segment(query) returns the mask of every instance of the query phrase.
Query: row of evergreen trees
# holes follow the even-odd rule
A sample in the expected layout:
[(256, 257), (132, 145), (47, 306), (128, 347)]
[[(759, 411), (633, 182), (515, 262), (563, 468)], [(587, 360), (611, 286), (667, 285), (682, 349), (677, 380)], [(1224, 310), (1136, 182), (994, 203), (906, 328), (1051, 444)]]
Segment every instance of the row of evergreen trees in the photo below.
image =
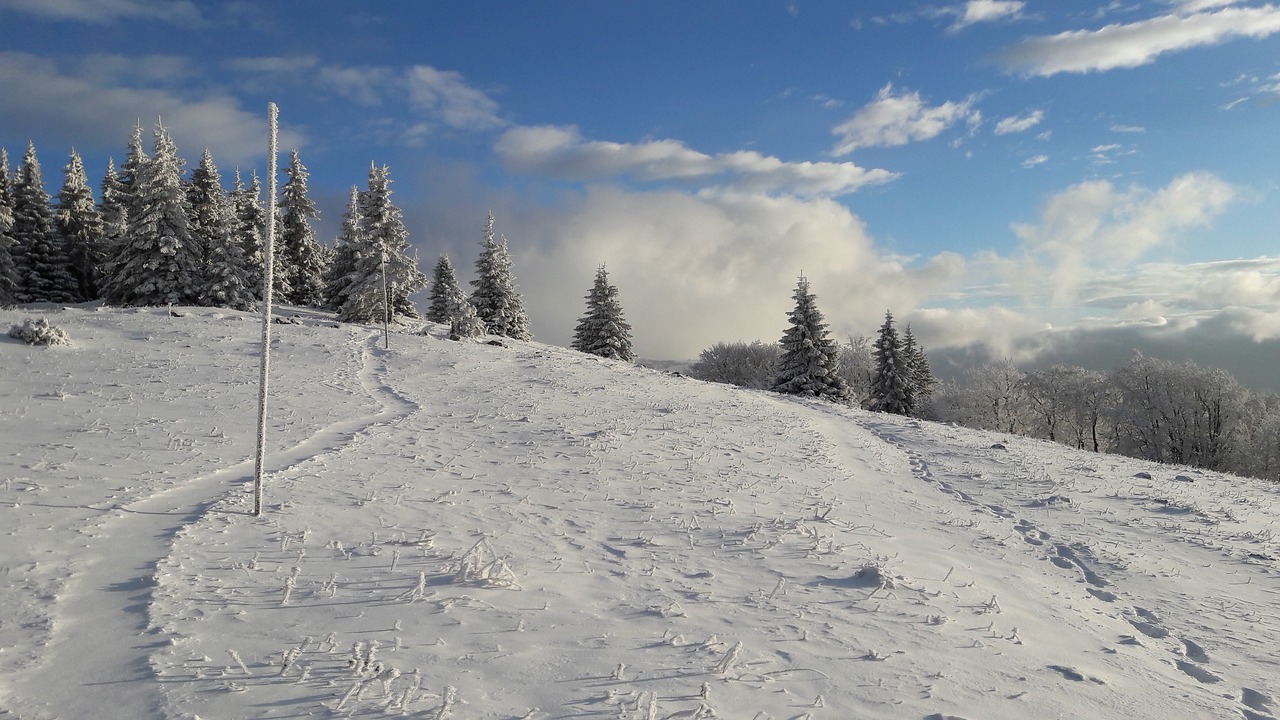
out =
[[(780, 340), (781, 349), (772, 386), (774, 391), (822, 398), (841, 403), (852, 402), (854, 392), (840, 367), (841, 348), (831, 338), (807, 278), (800, 276), (793, 296), (796, 303), (788, 318), (789, 326)], [(874, 345), (873, 366), (870, 375), (867, 405), (870, 410), (905, 415), (917, 415), (924, 411), (936, 382), (923, 349), (916, 341), (909, 326), (900, 338), (892, 314), (887, 312)]]
[[(515, 284), (511, 257), (506, 238), (495, 240), (494, 217), (490, 211), (485, 223), (481, 251), (476, 262), (476, 278), (470, 282), (474, 289), (470, 297), (462, 290), (448, 254), (440, 255), (433, 272), (426, 320), (450, 325), (450, 336), (457, 338), (488, 334), (526, 340), (531, 338), (528, 318)], [(582, 352), (624, 361), (634, 361), (630, 325), (624, 320), (618, 289), (608, 281), (607, 271), (602, 265), (597, 271), (593, 287), (586, 297), (587, 310), (576, 326), (571, 347)]]
[[(189, 176), (168, 131), (158, 123), (151, 154), (144, 151), (141, 128), (136, 126), (121, 168), (109, 161), (96, 204), (79, 155), (73, 149), (56, 199), (46, 194), (34, 145), (30, 144), (16, 173), (11, 178), (7, 153), (0, 148), (0, 303), (104, 301), (123, 306), (178, 304), (216, 306), (248, 311), (261, 300), (264, 242), (268, 221), (256, 172), (246, 187), (237, 170), (231, 192), (226, 190), (208, 149)], [(410, 254), (400, 211), (390, 201), (388, 168), (371, 166), (367, 190), (354, 193), (343, 235), (332, 250), (316, 241), (312, 223), (319, 215), (307, 189), (308, 173), (295, 150), (286, 169), (276, 222), (273, 294), (283, 303), (330, 308), (350, 322), (381, 317), (383, 264), (392, 289), (392, 306), (398, 313), (417, 316), (408, 296), (426, 285)]]
[[(251, 310), (261, 299), (267, 217), (256, 172), (246, 186), (237, 170), (229, 193), (208, 149), (189, 175), (168, 130), (157, 123), (151, 154), (144, 151), (142, 128), (136, 126), (120, 169), (110, 160), (95, 203), (80, 156), (72, 149), (59, 194), (48, 196), (33, 143), (12, 177), (7, 152), (0, 148), (0, 305), (37, 302), (66, 303), (99, 300), (124, 306), (180, 304)], [(411, 296), (428, 285), (409, 246), (402, 211), (392, 202), (388, 167), (371, 165), (366, 190), (352, 190), (339, 235), (332, 247), (317, 242), (312, 224), (319, 212), (308, 194), (308, 172), (295, 150), (290, 154), (276, 218), (273, 296), (282, 303), (331, 309), (346, 322), (371, 322), (389, 316), (419, 317)], [(447, 256), (442, 255), (435, 269), (427, 319), (449, 324), (457, 336), (488, 334), (529, 340), (529, 320), (516, 286), (506, 239), (495, 239), (493, 213), (488, 214), (471, 294), (462, 292)], [(616, 292), (602, 267), (588, 299), (588, 315), (579, 323), (573, 346), (582, 351), (625, 360), (633, 359), (629, 325), (623, 320)]]

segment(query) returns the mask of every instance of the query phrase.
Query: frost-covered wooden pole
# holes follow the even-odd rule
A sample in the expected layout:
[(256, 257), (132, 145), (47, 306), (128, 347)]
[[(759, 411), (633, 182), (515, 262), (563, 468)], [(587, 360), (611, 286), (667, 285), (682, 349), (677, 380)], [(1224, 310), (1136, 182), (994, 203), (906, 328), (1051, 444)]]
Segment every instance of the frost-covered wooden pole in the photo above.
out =
[(386, 253), (384, 249), (381, 254), (382, 289), (383, 293), (384, 325), (384, 349), (389, 349), (389, 298), (386, 273)]
[(261, 516), (263, 506), (266, 427), (270, 350), (275, 216), (276, 212), (277, 139), (278, 109), (274, 103), (268, 103), (268, 181), (267, 185), (268, 203), (266, 235), (264, 245), (262, 351), (261, 351), (258, 425), (254, 487), (254, 516)]

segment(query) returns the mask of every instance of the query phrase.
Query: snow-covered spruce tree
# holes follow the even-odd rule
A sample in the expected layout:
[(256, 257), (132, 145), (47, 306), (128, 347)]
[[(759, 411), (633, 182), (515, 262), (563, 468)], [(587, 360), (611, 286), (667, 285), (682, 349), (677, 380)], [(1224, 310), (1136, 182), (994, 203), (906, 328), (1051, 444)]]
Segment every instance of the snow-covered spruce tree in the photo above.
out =
[(907, 375), (912, 401), (912, 415), (918, 415), (927, 410), (928, 403), (938, 382), (932, 372), (930, 364), (924, 351), (915, 338), (910, 325), (908, 323), (902, 338), (902, 355), (908, 369)]
[(287, 289), (281, 300), (292, 304), (313, 307), (321, 306), (323, 297), (325, 253), (315, 239), (311, 221), (319, 217), (319, 212), (307, 193), (308, 171), (300, 161), (297, 150), (290, 152), (290, 161), (285, 171), (289, 178), (282, 187), (280, 202), (280, 222), (277, 240), (281, 250), (275, 272), (286, 276), (284, 285)]
[(450, 327), (450, 339), (458, 340), (463, 338), (478, 337), (485, 334), (485, 326), (465, 292), (460, 286), (455, 284), (448, 301), (448, 320)]
[(324, 276), (324, 286), (322, 294), (322, 307), (335, 312), (339, 311), (345, 301), (346, 291), (355, 268), (355, 253), (362, 244), (358, 200), (358, 190), (354, 185), (350, 191), (349, 202), (343, 215), (339, 235), (334, 244), (331, 257)]
[(797, 304), (789, 315), (789, 327), (784, 333), (780, 342), (782, 349), (772, 390), (783, 393), (807, 395), (841, 403), (848, 403), (851, 393), (838, 371), (839, 346), (829, 337), (824, 319), (816, 304), (816, 298), (806, 277), (800, 276), (793, 296)]
[(7, 152), (4, 148), (0, 148), (0, 307), (7, 307), (16, 303), (15, 294), (17, 277), (13, 254), (14, 250), (14, 240), (12, 233), (14, 221), (12, 199), (12, 189), (9, 171), (9, 162)]
[(16, 299), (20, 302), (51, 302), (58, 303), (75, 302), (79, 299), (66, 250), (56, 230), (50, 199), (44, 188), (40, 167), (33, 144), (29, 144), (13, 184), (13, 201), (14, 223), (11, 232), (15, 241), (15, 264), (17, 272), (17, 286)]
[(64, 183), (58, 195), (58, 209), (56, 217), (57, 230), (69, 259), (69, 269), (76, 284), (76, 293), (82, 300), (95, 300), (101, 296), (101, 284), (102, 270), (105, 260), (104, 225), (88, 183), (82, 161), (77, 152), (73, 148), (64, 172)]
[(109, 302), (118, 302), (117, 298), (127, 295), (133, 279), (122, 274), (120, 263), (125, 245), (130, 213), (133, 211), (132, 194), (137, 177), (148, 157), (143, 147), (141, 125), (135, 124), (128, 145), (124, 161), (118, 172), (113, 162), (109, 163), (101, 185), (100, 213), (103, 217), (107, 248), (102, 280), (102, 295)]
[(474, 287), (471, 299), (488, 333), (526, 341), (532, 338), (528, 328), (529, 322), (521, 296), (517, 293), (510, 255), (505, 236), (500, 243), (495, 241), (493, 229), (494, 217), (491, 211), (486, 220), (481, 251), (476, 262), (476, 278), (469, 283)]
[(886, 311), (885, 320), (874, 345), (875, 371), (872, 378), (870, 393), (870, 410), (902, 415), (911, 415), (914, 405), (909, 375), (910, 371), (909, 363), (903, 355), (903, 348), (895, 328), (891, 312)]
[(240, 244), (246, 270), (246, 280), (256, 301), (262, 299), (262, 278), (264, 270), (264, 259), (263, 252), (266, 229), (266, 213), (261, 204), (261, 188), (256, 172), (252, 175), (249, 187), (244, 187), (238, 169), (234, 177), (233, 191), (230, 196), (236, 221), (235, 237)]
[(382, 319), (384, 311), (384, 275), (391, 316), (402, 315), (415, 318), (419, 315), (409, 296), (427, 286), (426, 277), (418, 270), (416, 254), (409, 255), (408, 232), (403, 223), (401, 210), (390, 201), (388, 167), (371, 165), (368, 188), (358, 196), (360, 242), (354, 254), (354, 269), (349, 275), (349, 283), (345, 291), (345, 300), (339, 312), (339, 320), (346, 322), (372, 322)]
[(232, 202), (220, 184), (220, 175), (212, 159), (211, 153), (206, 149), (198, 166), (192, 173), (187, 192), (189, 204), (191, 233), (204, 252), (200, 298), (202, 304), (241, 310), (252, 310), (257, 299), (244, 256), (243, 245), (237, 235), (237, 220)]
[(454, 296), (460, 289), (454, 269), (447, 254), (441, 254), (434, 268), (429, 293), (430, 303), (425, 316), (426, 320), (438, 323), (449, 323), (451, 316), (450, 308)]
[(182, 181), (182, 161), (177, 155), (177, 149), (165, 128), (157, 123), (153, 155), (140, 166), (129, 193), (127, 230), (112, 272), (116, 277), (110, 302), (123, 305), (198, 304), (201, 293), (201, 262), (203, 254), (190, 230), (186, 196)]
[(113, 268), (124, 233), (127, 211), (125, 207), (127, 190), (122, 183), (113, 158), (109, 158), (107, 168), (100, 184), (98, 211), (103, 224), (102, 247), (103, 257), (99, 279), (99, 297), (110, 297), (112, 293), (110, 287), (114, 280), (114, 272)]
[(617, 287), (609, 283), (606, 268), (602, 265), (597, 271), (593, 286), (587, 297), (587, 312), (578, 322), (571, 346), (575, 350), (608, 358), (626, 361), (634, 360), (631, 337), (631, 326), (624, 320)]

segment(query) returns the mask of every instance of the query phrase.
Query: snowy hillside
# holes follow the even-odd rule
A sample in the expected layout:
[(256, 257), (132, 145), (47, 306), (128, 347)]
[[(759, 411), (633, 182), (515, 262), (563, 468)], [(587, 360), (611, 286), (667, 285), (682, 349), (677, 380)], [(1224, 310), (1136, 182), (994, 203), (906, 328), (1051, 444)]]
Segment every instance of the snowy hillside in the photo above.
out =
[(494, 346), (397, 333), (384, 351), (380, 331), (305, 314), (301, 324), (275, 324), (266, 515), (249, 515), (258, 366), (256, 317), (211, 309), (85, 309), (0, 311), (0, 329), (42, 314), (71, 334), (73, 347), (31, 348), (6, 338), (0, 344), (0, 580), (0, 717), (24, 718), (610, 718), (846, 719), (851, 718), (1272, 718), (1280, 716), (1280, 486), (1107, 456), (705, 383), (534, 343)]

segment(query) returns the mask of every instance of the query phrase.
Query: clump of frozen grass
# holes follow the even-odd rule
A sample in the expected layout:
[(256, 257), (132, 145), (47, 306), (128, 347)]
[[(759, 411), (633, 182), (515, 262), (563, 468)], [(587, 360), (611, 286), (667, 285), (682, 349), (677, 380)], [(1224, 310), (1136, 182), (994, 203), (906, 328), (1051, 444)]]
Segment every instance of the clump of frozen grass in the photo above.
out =
[(12, 325), (8, 333), (10, 337), (20, 340), (30, 345), (54, 346), (71, 344), (69, 335), (62, 329), (53, 325), (45, 318), (26, 318), (22, 325)]
[(458, 570), (455, 574), (455, 580), (462, 583), (469, 583), (487, 587), (494, 587), (520, 590), (521, 588), (517, 581), (514, 573), (503, 558), (498, 557), (486, 540), (482, 538), (460, 558)]

